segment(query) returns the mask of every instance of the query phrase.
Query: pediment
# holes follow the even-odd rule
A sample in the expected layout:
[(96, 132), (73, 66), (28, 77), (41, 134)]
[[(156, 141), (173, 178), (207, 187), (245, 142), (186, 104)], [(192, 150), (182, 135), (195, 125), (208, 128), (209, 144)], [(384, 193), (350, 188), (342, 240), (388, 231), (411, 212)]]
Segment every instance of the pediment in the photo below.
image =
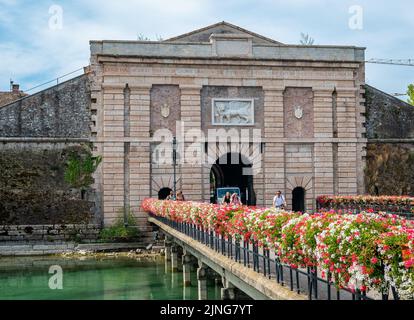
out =
[(253, 38), (253, 44), (274, 45), (284, 45), (277, 41), (267, 38), (263, 36), (229, 23), (223, 21), (219, 23), (212, 25), (175, 37), (165, 40), (167, 42), (210, 42), (210, 38), (213, 34), (216, 35), (220, 35), (233, 34), (249, 36)]

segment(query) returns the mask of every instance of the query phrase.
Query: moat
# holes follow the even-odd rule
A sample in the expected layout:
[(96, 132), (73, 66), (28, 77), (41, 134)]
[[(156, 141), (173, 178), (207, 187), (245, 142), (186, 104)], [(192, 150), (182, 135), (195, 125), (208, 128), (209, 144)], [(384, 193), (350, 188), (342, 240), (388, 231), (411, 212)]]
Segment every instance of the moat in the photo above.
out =
[[(0, 258), (0, 300), (197, 300), (196, 273), (192, 274), (194, 280), (193, 287), (183, 288), (182, 272), (173, 273), (165, 268), (164, 258), (132, 258), (124, 257), (36, 257), (14, 258)], [(63, 289), (52, 290), (49, 286), (49, 281), (53, 275), (49, 273), (50, 266), (61, 266), (63, 273)], [(220, 299), (220, 285), (215, 285), (213, 281), (208, 287), (208, 295), (211, 300)]]

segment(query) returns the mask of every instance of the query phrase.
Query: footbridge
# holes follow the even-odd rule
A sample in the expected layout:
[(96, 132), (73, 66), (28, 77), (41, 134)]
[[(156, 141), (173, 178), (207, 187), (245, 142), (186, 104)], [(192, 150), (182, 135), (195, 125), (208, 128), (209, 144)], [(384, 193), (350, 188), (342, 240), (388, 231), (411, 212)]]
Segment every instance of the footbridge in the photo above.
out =
[[(203, 230), (195, 225), (173, 221), (161, 217), (150, 215), (148, 219), (150, 223), (158, 227), (160, 232), (165, 235), (165, 258), (166, 268), (172, 272), (183, 272), (183, 286), (187, 287), (197, 284), (199, 300), (208, 300), (208, 281), (213, 279), (218, 283), (222, 283), (221, 296), (222, 300), (250, 299), (261, 300), (381, 300), (396, 299), (395, 291), (393, 297), (381, 295), (372, 291), (369, 295), (358, 291), (354, 292), (347, 289), (339, 289), (333, 284), (332, 279), (323, 279), (317, 269), (298, 269), (282, 263), (274, 252), (262, 248), (256, 243), (225, 238), (212, 231)], [(196, 269), (197, 278), (193, 277)]]
[[(150, 217), (149, 222), (159, 227), (160, 231), (165, 234), (165, 262), (169, 270), (173, 272), (183, 272), (183, 281), (184, 286), (198, 285), (198, 294), (199, 300), (207, 300), (207, 280), (214, 279), (222, 283), (221, 295), (223, 300), (243, 299), (249, 297), (256, 300), (305, 300), (307, 296), (291, 290), (280, 281), (271, 281), (273, 274), (269, 270), (270, 264), (260, 252), (255, 253), (255, 248), (245, 248), (239, 247), (227, 240), (209, 234), (189, 225), (177, 223), (158, 217)], [(197, 279), (191, 279), (191, 273), (197, 268)], [(258, 264), (263, 263), (262, 269)]]

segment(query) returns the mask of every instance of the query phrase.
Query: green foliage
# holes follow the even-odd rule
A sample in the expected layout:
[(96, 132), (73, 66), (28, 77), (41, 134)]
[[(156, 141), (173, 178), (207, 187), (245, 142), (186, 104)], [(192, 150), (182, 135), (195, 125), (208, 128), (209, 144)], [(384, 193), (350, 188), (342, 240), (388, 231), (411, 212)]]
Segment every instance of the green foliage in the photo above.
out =
[(410, 84), (408, 87), (407, 94), (409, 97), (407, 101), (410, 104), (414, 106), (414, 84)]
[(118, 217), (113, 225), (109, 227), (103, 229), (100, 234), (100, 240), (107, 242), (130, 242), (136, 240), (139, 236), (139, 231), (137, 228), (137, 223), (135, 218), (132, 213), (133, 212), (128, 212), (127, 217), (127, 226), (125, 226), (123, 213), (122, 209)]
[(92, 175), (100, 164), (102, 160), (102, 156), (94, 157), (89, 153), (86, 155), (80, 155), (73, 152), (70, 154), (65, 171), (64, 177), (66, 182), (74, 188), (79, 189), (86, 188), (95, 182), (94, 181)]

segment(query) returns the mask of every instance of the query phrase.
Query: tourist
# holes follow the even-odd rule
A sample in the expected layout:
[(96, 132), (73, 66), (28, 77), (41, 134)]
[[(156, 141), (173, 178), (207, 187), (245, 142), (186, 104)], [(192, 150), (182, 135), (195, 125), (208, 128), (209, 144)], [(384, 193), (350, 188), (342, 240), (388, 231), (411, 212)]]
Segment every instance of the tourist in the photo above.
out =
[(185, 201), (185, 198), (182, 191), (178, 191), (180, 192), (177, 192), (176, 196), (176, 200), (179, 201)]
[(166, 200), (171, 201), (175, 201), (176, 199), (174, 195), (174, 192), (171, 190), (169, 195), (167, 196)]
[(237, 193), (234, 193), (231, 198), (231, 204), (233, 205), (237, 205), (237, 206), (242, 204), (239, 197)]
[(282, 210), (286, 208), (287, 205), (286, 202), (285, 198), (280, 190), (276, 193), (276, 195), (273, 200), (273, 206), (277, 209), (282, 209)]
[(229, 205), (231, 202), (231, 196), (230, 192), (227, 192), (225, 196), (224, 196), (221, 204), (224, 205)]

